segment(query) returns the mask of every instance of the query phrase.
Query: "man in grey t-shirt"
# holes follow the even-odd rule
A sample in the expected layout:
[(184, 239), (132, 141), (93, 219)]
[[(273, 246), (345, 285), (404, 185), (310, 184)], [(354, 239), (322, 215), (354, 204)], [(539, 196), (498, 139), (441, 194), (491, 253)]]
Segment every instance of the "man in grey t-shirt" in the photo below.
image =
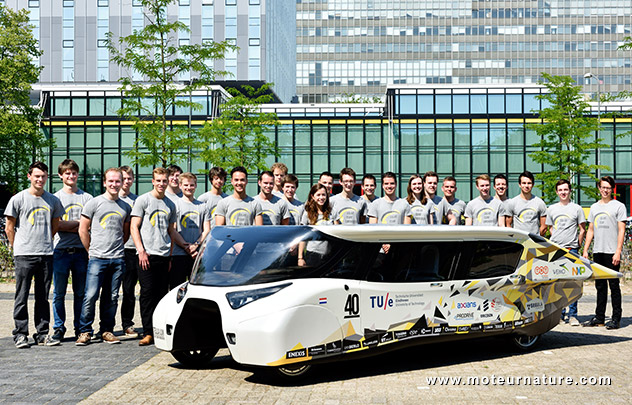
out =
[(304, 203), (295, 198), (295, 194), (299, 184), (298, 178), (292, 174), (287, 174), (283, 180), (281, 188), (283, 192), (283, 198), (287, 203), (290, 215), (289, 225), (299, 225), (304, 211)]
[(468, 203), (465, 210), (465, 225), (484, 226), (499, 226), (499, 216), (502, 203), (500, 200), (493, 198), (490, 194), (490, 178), (488, 174), (478, 175), (475, 181), (476, 186), (479, 191), (479, 196)]
[(99, 297), (99, 292), (103, 286), (100, 305), (100, 330), (97, 335), (106, 342), (110, 344), (121, 343), (113, 333), (117, 308), (119, 291), (125, 269), (125, 258), (124, 245), (129, 236), (131, 206), (119, 198), (119, 193), (122, 183), (122, 171), (117, 168), (109, 168), (104, 175), (104, 183), (105, 193), (88, 202), (83, 209), (79, 232), (82, 242), (90, 257), (86, 282), (86, 292), (82, 307), (79, 334), (75, 345), (84, 346), (92, 342), (96, 302)]
[[(138, 334), (133, 327), (134, 326), (133, 317), (134, 319), (136, 296), (135, 290), (138, 282), (139, 266), (137, 254), (133, 239), (130, 237), (125, 244), (125, 271), (123, 276), (122, 285), (121, 319), (122, 327), (126, 337), (133, 339), (137, 338)], [(134, 173), (132, 168), (128, 166), (122, 166), (118, 169), (121, 169), (123, 181), (119, 194), (119, 198), (133, 208), (136, 200), (139, 197), (131, 191), (134, 181)]]
[(385, 172), (382, 177), (382, 185), (385, 195), (371, 203), (368, 210), (369, 223), (374, 224), (387, 224), (391, 225), (402, 224), (411, 224), (411, 213), (410, 206), (406, 200), (398, 198), (395, 194), (397, 186), (396, 177), (394, 173), (390, 172)]
[(456, 225), (456, 218), (448, 208), (447, 206), (440, 203), (443, 199), (436, 194), (438, 183), (438, 175), (433, 171), (429, 171), (424, 174), (423, 179), (424, 191), (428, 199), (432, 201), (434, 205), (434, 212), (432, 215), (432, 223), (436, 225), (442, 223), (444, 218), (447, 218), (450, 225)]
[(268, 171), (265, 171), (260, 174), (258, 183), (261, 190), (259, 194), (253, 198), (260, 204), (262, 212), (263, 222), (264, 225), (288, 225), (290, 220), (290, 215), (287, 203), (284, 199), (278, 197), (272, 194), (274, 183), (274, 176), (272, 172)]
[(13, 315), (15, 326), (13, 333), (16, 348), (28, 348), (28, 298), (32, 280), (35, 280), (34, 291), (35, 302), (34, 311), (34, 320), (37, 332), (34, 336), (36, 344), (56, 345), (48, 335), (49, 330), (50, 312), (48, 298), (52, 277), (53, 247), (53, 237), (57, 230), (59, 221), (63, 214), (63, 207), (59, 199), (44, 189), (48, 176), (48, 168), (43, 162), (35, 162), (29, 166), (28, 177), (31, 184), (29, 188), (18, 193), (11, 198), (5, 210), (6, 222), (5, 231), (14, 256), (16, 289)]
[(177, 242), (173, 244), (173, 248), (171, 262), (171, 269), (169, 272), (169, 289), (171, 290), (189, 279), (193, 268), (194, 260), (198, 253), (198, 249), (202, 244), (211, 229), (209, 216), (208, 206), (204, 203), (194, 198), (195, 191), (197, 186), (197, 177), (192, 173), (188, 172), (180, 175), (179, 179), (183, 197), (178, 200), (176, 204), (177, 220), (177, 231), (187, 245), (181, 246)]
[(215, 221), (217, 226), (227, 225), (236, 226), (263, 225), (262, 211), (259, 202), (246, 194), (247, 179), (248, 173), (244, 167), (239, 166), (231, 169), (231, 184), (234, 190), (233, 194), (225, 198), (218, 203), (215, 213)]
[[(444, 198), (439, 202), (444, 206), (438, 210), (446, 213), (443, 219), (444, 223), (448, 223), (451, 225), (463, 225), (462, 217), (466, 207), (465, 202), (455, 197), (455, 194), (457, 190), (456, 183), (456, 179), (452, 176), (446, 176), (443, 181), (442, 190), (444, 194)], [(454, 218), (450, 218), (449, 212)]]
[[(625, 236), (626, 206), (618, 201), (614, 200), (612, 194), (615, 187), (615, 180), (609, 176), (605, 176), (600, 179), (599, 188), (601, 199), (591, 206), (588, 219), (589, 223), (583, 255), (587, 259), (590, 245), (594, 238), (593, 255), (593, 260), (597, 263), (617, 271), (620, 269), (621, 255)], [(597, 291), (597, 303), (594, 317), (588, 321), (584, 322), (583, 326), (604, 326), (607, 301), (608, 285), (611, 291), (612, 313), (611, 321), (605, 323), (606, 329), (619, 329), (622, 315), (621, 296), (619, 280), (615, 279), (607, 279), (595, 280), (595, 287)]]
[(175, 203), (178, 199), (182, 197), (182, 192), (179, 186), (179, 176), (184, 172), (179, 166), (175, 165), (171, 165), (167, 168), (168, 178), (168, 185), (165, 191), (165, 196), (173, 202)]
[(521, 191), (519, 195), (506, 202), (504, 208), (505, 226), (526, 231), (535, 234), (544, 235), (546, 228), (545, 222), (546, 216), (546, 204), (538, 196), (533, 196), (531, 192), (534, 184), (534, 177), (531, 172), (525, 171), (519, 175), (519, 184)]
[(152, 319), (153, 313), (160, 300), (168, 291), (168, 274), (172, 241), (181, 238), (176, 229), (176, 208), (174, 203), (164, 196), (167, 185), (167, 170), (163, 168), (155, 168), (152, 173), (153, 190), (138, 197), (132, 210), (131, 217), (131, 234), (137, 250), (140, 268), (139, 279), (141, 288), (140, 297), (140, 306), (144, 337), (138, 344), (144, 346), (153, 344), (153, 324)]
[[(571, 185), (569, 181), (565, 179), (560, 179), (556, 185), (556, 192), (559, 198), (559, 202), (550, 206), (547, 210), (547, 214), (545, 222), (551, 234), (551, 241), (578, 254), (578, 250), (584, 239), (586, 228), (585, 224), (586, 222), (584, 211), (578, 204), (571, 202)], [(569, 305), (568, 321), (571, 326), (579, 326), (579, 322), (577, 318), (577, 300)], [(561, 321), (564, 321), (566, 316), (566, 309), (562, 309)]]
[(210, 216), (211, 226), (215, 225), (214, 215), (217, 205), (223, 198), (227, 197), (227, 194), (222, 191), (226, 180), (227, 174), (223, 168), (219, 167), (214, 167), (209, 170), (208, 177), (211, 183), (211, 189), (207, 192), (199, 196), (198, 200), (207, 204), (208, 211)]
[(354, 170), (350, 168), (343, 168), (340, 173), (340, 182), (343, 188), (341, 192), (330, 199), (330, 203), (332, 208), (332, 212), (336, 213), (335, 220), (337, 224), (349, 225), (362, 224), (366, 222), (367, 200), (354, 194), (353, 189), (356, 179), (356, 174)]
[(69, 279), (72, 274), (74, 332), (76, 336), (79, 331), (79, 323), (84, 296), (88, 261), (88, 255), (83, 246), (79, 237), (78, 232), (82, 209), (92, 199), (91, 195), (78, 188), (77, 184), (79, 171), (79, 167), (76, 162), (70, 159), (65, 159), (58, 167), (58, 174), (64, 186), (54, 194), (59, 198), (64, 208), (64, 214), (59, 224), (59, 230), (55, 237), (55, 245), (53, 257), (53, 316), (54, 320), (52, 340), (61, 342), (66, 331), (65, 322), (66, 318), (65, 297)]

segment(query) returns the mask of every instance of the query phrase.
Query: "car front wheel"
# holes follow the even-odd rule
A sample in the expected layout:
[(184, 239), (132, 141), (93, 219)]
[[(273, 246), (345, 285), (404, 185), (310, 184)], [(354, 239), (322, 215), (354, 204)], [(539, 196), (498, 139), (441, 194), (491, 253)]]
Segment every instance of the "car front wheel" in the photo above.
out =
[(196, 368), (203, 367), (209, 364), (214, 357), (218, 351), (218, 348), (206, 348), (208, 349), (190, 350), (183, 350), (175, 351), (171, 352), (172, 356), (185, 367), (191, 367)]
[(515, 347), (523, 351), (529, 351), (538, 343), (540, 339), (540, 335), (532, 336), (516, 334), (511, 336), (511, 340)]
[(310, 371), (312, 367), (310, 364), (300, 363), (299, 364), (280, 367), (276, 369), (277, 372), (281, 377), (289, 379), (299, 379), (305, 377)]

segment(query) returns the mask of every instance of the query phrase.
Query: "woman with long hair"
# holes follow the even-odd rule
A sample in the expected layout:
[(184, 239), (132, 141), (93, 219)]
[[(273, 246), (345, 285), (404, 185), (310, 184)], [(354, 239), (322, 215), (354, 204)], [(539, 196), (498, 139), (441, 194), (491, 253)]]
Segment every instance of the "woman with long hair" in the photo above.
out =
[[(315, 184), (310, 189), (301, 220), (301, 225), (332, 225), (334, 224), (331, 206), (329, 203), (329, 194), (327, 188), (320, 184)], [(302, 267), (309, 266), (317, 266), (324, 256), (329, 250), (329, 242), (322, 240), (310, 240), (306, 242), (304, 241), (299, 243), (298, 258), (298, 265)]]
[(433, 217), (432, 213), (434, 209), (435, 204), (429, 199), (424, 191), (423, 179), (421, 175), (416, 174), (411, 176), (408, 183), (407, 192), (408, 194), (406, 199), (410, 206), (413, 218), (413, 224), (421, 224), (419, 225), (433, 224)]

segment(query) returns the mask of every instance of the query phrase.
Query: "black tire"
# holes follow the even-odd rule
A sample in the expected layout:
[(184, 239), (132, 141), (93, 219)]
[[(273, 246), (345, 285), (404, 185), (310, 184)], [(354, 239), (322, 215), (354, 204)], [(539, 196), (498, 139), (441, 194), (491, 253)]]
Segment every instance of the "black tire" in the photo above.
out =
[(301, 379), (308, 375), (312, 368), (311, 364), (302, 363), (298, 363), (298, 364), (279, 367), (276, 369), (277, 375), (278, 375), (286, 379), (291, 379), (296, 380)]
[(521, 351), (529, 351), (533, 349), (537, 344), (540, 340), (541, 335), (530, 336), (521, 334), (514, 334), (511, 336), (511, 340), (515, 348), (519, 349)]
[(186, 367), (199, 368), (208, 365), (215, 356), (218, 351), (218, 348), (207, 348), (207, 349), (175, 351), (171, 352), (172, 356), (182, 365)]

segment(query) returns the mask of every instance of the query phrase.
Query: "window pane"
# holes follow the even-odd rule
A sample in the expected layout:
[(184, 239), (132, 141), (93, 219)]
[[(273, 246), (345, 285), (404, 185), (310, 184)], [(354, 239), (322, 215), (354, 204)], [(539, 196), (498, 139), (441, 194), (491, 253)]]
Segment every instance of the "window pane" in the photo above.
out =
[(467, 278), (473, 278), (478, 279), (505, 276), (514, 272), (523, 250), (522, 245), (508, 242), (482, 241), (480, 242), (475, 242), (472, 258)]

